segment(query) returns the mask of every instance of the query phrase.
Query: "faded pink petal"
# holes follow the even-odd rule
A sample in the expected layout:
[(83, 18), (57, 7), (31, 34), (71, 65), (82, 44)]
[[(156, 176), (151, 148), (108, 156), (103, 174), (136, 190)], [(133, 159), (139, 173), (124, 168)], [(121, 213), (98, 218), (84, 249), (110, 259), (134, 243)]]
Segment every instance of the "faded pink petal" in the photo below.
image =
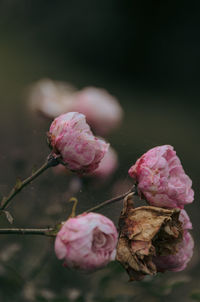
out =
[(138, 190), (140, 195), (144, 196), (147, 201), (150, 205), (162, 207), (177, 208), (183, 208), (185, 204), (188, 204), (192, 202), (194, 198), (194, 192), (191, 187), (192, 183), (191, 179), (186, 175), (181, 164), (180, 160), (177, 156), (172, 146), (168, 145), (160, 146), (151, 149), (147, 152), (140, 158), (136, 162), (129, 170), (129, 175), (137, 181), (138, 185)]
[(109, 145), (102, 139), (95, 137), (91, 131), (89, 126), (86, 122), (84, 115), (76, 112), (70, 112), (60, 116), (54, 120), (50, 127), (49, 135), (50, 143), (52, 147), (55, 154), (60, 154), (63, 161), (69, 169), (77, 171), (84, 173), (91, 173), (96, 169), (106, 153), (108, 149)]
[(175, 272), (181, 271), (185, 269), (193, 254), (194, 242), (192, 237), (189, 232), (185, 229), (183, 236), (183, 240), (178, 246), (178, 250), (176, 254), (172, 255), (164, 256), (160, 256), (154, 257), (154, 260), (153, 260), (156, 265), (157, 269), (157, 271), (163, 272), (167, 270)]
[(182, 223), (183, 230), (187, 230), (192, 229), (192, 224), (189, 217), (187, 213), (184, 209), (182, 209), (179, 216), (179, 219)]
[(113, 148), (109, 147), (108, 151), (105, 155), (101, 162), (100, 163), (98, 167), (92, 174), (93, 175), (100, 178), (106, 178), (113, 174), (116, 169), (117, 169), (118, 163), (118, 158), (117, 154)]
[(110, 261), (114, 260), (117, 241), (118, 236), (116, 228), (111, 220), (104, 216), (100, 214), (92, 213), (85, 213), (73, 218), (71, 218), (66, 221), (57, 235), (55, 243), (55, 252), (58, 258), (64, 260), (64, 264), (68, 267), (77, 268), (90, 271), (101, 267), (107, 265)]
[(87, 121), (95, 131), (99, 135), (104, 135), (108, 133), (119, 125), (122, 119), (123, 111), (121, 107), (116, 98), (111, 95), (105, 90), (92, 87), (88, 87), (74, 94), (73, 110), (82, 113), (86, 116)]
[(44, 116), (48, 118), (54, 118), (62, 114), (67, 112), (72, 111), (72, 106), (74, 102), (73, 97), (75, 90), (73, 86), (67, 83), (52, 80), (48, 79), (41, 79), (41, 80), (33, 84), (30, 89), (29, 94), (29, 102), (31, 110), (41, 113)]

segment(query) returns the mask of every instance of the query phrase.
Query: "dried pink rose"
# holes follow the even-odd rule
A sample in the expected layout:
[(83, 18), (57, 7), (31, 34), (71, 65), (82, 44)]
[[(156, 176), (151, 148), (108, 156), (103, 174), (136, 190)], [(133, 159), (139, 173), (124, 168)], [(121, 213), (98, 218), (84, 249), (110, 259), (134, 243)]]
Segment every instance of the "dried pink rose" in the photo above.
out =
[(93, 175), (99, 178), (106, 178), (112, 175), (117, 168), (118, 164), (118, 158), (117, 154), (113, 148), (109, 147), (108, 151), (105, 155), (101, 162), (100, 163), (98, 168), (94, 171), (92, 175)]
[(57, 235), (55, 243), (55, 253), (59, 259), (64, 259), (64, 265), (67, 267), (76, 268), (89, 271), (92, 270), (97, 269), (106, 265), (111, 261), (115, 259), (116, 249), (118, 234), (116, 228), (111, 220), (104, 216), (100, 214), (92, 213), (85, 213), (73, 218), (68, 219), (63, 225)]
[(124, 206), (119, 219), (119, 238), (117, 248), (116, 260), (119, 261), (126, 270), (130, 278), (130, 281), (141, 280), (147, 275), (155, 275), (157, 272), (157, 268), (154, 262), (158, 255), (174, 255), (177, 251), (177, 247), (182, 241), (183, 231), (182, 224), (179, 219), (180, 209), (166, 209), (150, 206), (145, 206), (134, 208), (133, 193), (129, 193), (124, 199)]
[(29, 102), (31, 110), (41, 113), (44, 116), (48, 118), (54, 118), (62, 114), (67, 112), (72, 111), (73, 100), (73, 96), (76, 89), (71, 85), (67, 83), (63, 82), (55, 81), (48, 79), (41, 79), (41, 80), (33, 84), (30, 89), (29, 94)]
[(176, 272), (181, 271), (185, 269), (193, 254), (194, 242), (192, 237), (189, 232), (186, 229), (183, 234), (183, 239), (179, 244), (177, 247), (177, 253), (173, 255), (162, 256), (158, 256), (153, 259), (153, 261), (155, 264), (158, 272), (163, 272), (167, 270), (170, 271)]
[(162, 145), (154, 148), (145, 153), (142, 157), (137, 160), (136, 164), (132, 166), (129, 170), (129, 175), (135, 179), (138, 184), (138, 191), (141, 196), (144, 196), (147, 201), (150, 205), (162, 207), (177, 208), (183, 208), (185, 204), (188, 204), (192, 202), (194, 198), (194, 192), (191, 187), (192, 183), (191, 179), (186, 175), (181, 164), (180, 160), (177, 156), (172, 146), (168, 145)]
[(88, 87), (78, 92), (74, 95), (74, 99), (73, 110), (82, 113), (86, 115), (87, 121), (91, 127), (95, 130), (98, 135), (104, 135), (108, 133), (119, 125), (122, 119), (123, 111), (119, 103), (116, 98), (111, 95), (105, 90), (92, 87)]
[(60, 116), (54, 120), (50, 127), (50, 130), (48, 135), (49, 141), (54, 153), (60, 155), (64, 164), (70, 169), (76, 171), (83, 173), (90, 173), (94, 171), (98, 166), (100, 162), (103, 158), (107, 151), (109, 146), (103, 139), (96, 138), (91, 131), (89, 126), (86, 122), (84, 115), (76, 112), (70, 112)]
[(153, 261), (156, 265), (157, 269), (157, 271), (163, 272), (167, 270), (176, 272), (181, 271), (185, 269), (193, 254), (194, 242), (192, 237), (188, 231), (190, 229), (192, 229), (192, 224), (189, 217), (187, 213), (184, 209), (182, 209), (179, 216), (179, 221), (181, 221), (183, 230), (183, 238), (181, 242), (177, 245), (177, 252), (174, 254), (154, 257)]

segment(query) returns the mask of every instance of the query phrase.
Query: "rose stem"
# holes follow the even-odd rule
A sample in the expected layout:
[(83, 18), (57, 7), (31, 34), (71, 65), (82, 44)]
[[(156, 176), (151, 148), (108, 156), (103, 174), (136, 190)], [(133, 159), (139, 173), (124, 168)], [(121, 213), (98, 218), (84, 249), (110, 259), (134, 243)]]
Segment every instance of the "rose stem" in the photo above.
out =
[(1, 229), (0, 230), (0, 234), (11, 234), (28, 235), (41, 235), (52, 236), (56, 236), (53, 234), (54, 228), (43, 228), (39, 229), (29, 228), (3, 228)]
[[(52, 236), (56, 236), (55, 227), (54, 228), (50, 227), (52, 228), (45, 228), (37, 229), (29, 228), (31, 229), (25, 228), (0, 228), (0, 234), (10, 234), (29, 235), (41, 235)], [(96, 206), (91, 208), (84, 212), (85, 213), (91, 212), (101, 208), (109, 204), (111, 204), (120, 200), (127, 196), (129, 194), (133, 192), (136, 194), (135, 184), (130, 190), (123, 194), (115, 197), (111, 199), (105, 201)]]
[(15, 185), (10, 192), (8, 196), (3, 198), (1, 202), (1, 205), (0, 210), (4, 210), (8, 205), (9, 203), (14, 197), (16, 195), (27, 185), (33, 180), (36, 178), (46, 170), (51, 167), (59, 164), (58, 158), (54, 157), (51, 153), (47, 158), (46, 162), (36, 171), (30, 176), (24, 180), (23, 181), (19, 181), (19, 184)]
[(123, 194), (115, 197), (111, 199), (105, 201), (85, 211), (85, 213), (91, 212), (101, 208), (109, 204), (111, 204), (115, 202), (119, 201), (124, 198), (129, 194), (133, 192), (136, 194), (135, 185), (130, 189), (130, 190)]

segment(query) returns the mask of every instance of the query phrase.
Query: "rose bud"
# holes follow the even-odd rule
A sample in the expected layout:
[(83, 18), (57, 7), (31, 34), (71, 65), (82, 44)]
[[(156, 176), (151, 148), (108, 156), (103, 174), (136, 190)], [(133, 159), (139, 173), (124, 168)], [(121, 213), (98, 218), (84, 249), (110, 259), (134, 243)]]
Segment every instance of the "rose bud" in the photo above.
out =
[(124, 200), (124, 207), (121, 214), (119, 222), (120, 236), (118, 241), (116, 258), (124, 267), (129, 275), (131, 281), (143, 279), (145, 275), (155, 275), (157, 272), (157, 268), (153, 260), (157, 255), (172, 255), (176, 253), (178, 245), (182, 243), (182, 237), (183, 233), (182, 224), (179, 220), (180, 209), (165, 209), (157, 207), (147, 206), (138, 207), (134, 209), (132, 199), (133, 195), (131, 192)]
[(66, 165), (70, 170), (78, 171), (81, 173), (92, 173), (96, 169), (108, 150), (109, 145), (102, 139), (95, 137), (91, 131), (89, 126), (86, 122), (84, 115), (76, 112), (70, 112), (60, 116), (53, 121), (50, 127), (50, 130), (48, 134), (49, 142), (53, 150), (53, 153), (61, 156), (62, 163)]
[(94, 131), (99, 135), (107, 135), (111, 131), (117, 127), (121, 122), (123, 114), (123, 111), (119, 103), (116, 98), (109, 94), (106, 90), (102, 89), (98, 89), (93, 87), (88, 87), (78, 92), (74, 95), (74, 99), (73, 110), (82, 113), (86, 116), (87, 121)]
[(118, 235), (116, 228), (111, 220), (104, 216), (100, 214), (92, 213), (85, 213), (73, 218), (68, 219), (63, 225), (57, 235), (55, 243), (55, 252), (59, 260), (60, 259), (64, 259), (64, 266), (71, 268), (75, 268), (88, 271), (94, 270), (102, 267), (106, 265), (111, 261), (115, 259), (116, 251), (116, 247)]
[(163, 145), (151, 149), (147, 152), (140, 158), (136, 162), (129, 170), (129, 175), (137, 181), (138, 187), (138, 192), (141, 197), (144, 197), (149, 204), (155, 206), (171, 208), (183, 208), (185, 204), (188, 204), (192, 202), (194, 198), (194, 192), (191, 187), (192, 183), (191, 179), (186, 175), (181, 164), (180, 160), (177, 156), (172, 146), (168, 145)]
[(116, 169), (117, 169), (118, 163), (118, 158), (117, 154), (113, 148), (109, 147), (108, 151), (105, 155), (103, 159), (101, 161), (98, 167), (92, 174), (92, 175), (97, 177), (99, 178), (106, 179), (113, 174)]
[(31, 86), (29, 93), (29, 102), (31, 110), (41, 113), (44, 116), (48, 118), (54, 118), (62, 114), (67, 112), (72, 111), (71, 107), (73, 103), (73, 99), (72, 97), (75, 91), (75, 88), (67, 83), (55, 81), (48, 79), (42, 79)]

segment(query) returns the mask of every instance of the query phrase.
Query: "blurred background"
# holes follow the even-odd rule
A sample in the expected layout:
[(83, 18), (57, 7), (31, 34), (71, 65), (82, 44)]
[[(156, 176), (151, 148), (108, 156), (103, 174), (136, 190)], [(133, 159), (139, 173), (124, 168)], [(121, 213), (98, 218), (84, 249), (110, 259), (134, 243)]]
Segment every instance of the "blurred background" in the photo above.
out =
[[(107, 138), (118, 152), (119, 168), (112, 178), (104, 183), (95, 183), (89, 179), (83, 179), (81, 188), (76, 195), (79, 199), (78, 212), (109, 198), (114, 194), (126, 191), (131, 183), (127, 171), (137, 158), (149, 149), (157, 145), (170, 144), (174, 146), (187, 174), (192, 178), (196, 202), (186, 207), (194, 226), (195, 250), (193, 258), (185, 272), (160, 275), (153, 279), (147, 278), (142, 282), (128, 283), (128, 277), (119, 264), (114, 263), (92, 275), (66, 270), (54, 255), (53, 240), (48, 238), (1, 235), (0, 256), (0, 301), (48, 301), (52, 302), (77, 301), (91, 302), (96, 301), (153, 301), (200, 301), (199, 224), (199, 139), (199, 113), (200, 105), (199, 72), (200, 64), (199, 13), (200, 5), (198, 1), (123, 1), (59, 0), (61, 1), (15, 0), (0, 0), (0, 139), (1, 143), (0, 158), (0, 192), (2, 196), (8, 193), (18, 177), (23, 178), (29, 175), (32, 169), (41, 166), (49, 152), (45, 136), (51, 122), (31, 113), (28, 107), (27, 88), (35, 81), (44, 78), (68, 82), (80, 89), (86, 86), (103, 87), (118, 99), (124, 111), (124, 119), (121, 127)], [(14, 217), (14, 227), (37, 227), (51, 225), (67, 218), (71, 206), (66, 203), (72, 193), (71, 183), (74, 179), (73, 175), (55, 175), (52, 171), (48, 171), (16, 197), (9, 209)], [(101, 211), (116, 222), (122, 206), (118, 203)], [(1, 227), (8, 227), (9, 223), (1, 216)]]

